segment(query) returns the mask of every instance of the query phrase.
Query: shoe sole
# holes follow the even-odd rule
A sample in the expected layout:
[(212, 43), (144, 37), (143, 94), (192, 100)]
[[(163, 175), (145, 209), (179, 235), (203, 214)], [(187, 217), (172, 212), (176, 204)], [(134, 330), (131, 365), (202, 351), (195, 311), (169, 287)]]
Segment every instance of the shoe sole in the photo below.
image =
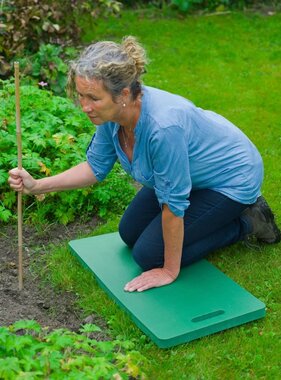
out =
[(259, 207), (261, 207), (262, 212), (265, 217), (267, 223), (270, 223), (273, 229), (275, 236), (275, 238), (273, 239), (265, 239), (257, 238), (258, 241), (261, 242), (269, 244), (272, 244), (280, 242), (281, 238), (281, 232), (275, 222), (274, 214), (273, 213), (265, 199), (262, 196), (259, 202)]

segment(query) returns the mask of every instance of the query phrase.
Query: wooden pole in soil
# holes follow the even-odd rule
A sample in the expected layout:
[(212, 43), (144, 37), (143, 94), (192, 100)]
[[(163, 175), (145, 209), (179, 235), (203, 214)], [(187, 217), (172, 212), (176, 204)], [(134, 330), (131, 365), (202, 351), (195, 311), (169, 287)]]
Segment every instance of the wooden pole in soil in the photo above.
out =
[[(20, 95), (19, 72), (19, 63), (15, 61), (14, 65), (15, 85), (16, 112), (16, 130), (17, 142), (18, 164), (18, 168), (22, 170), (22, 146), (21, 135), (20, 112)], [(21, 291), (23, 288), (23, 258), (22, 260), (23, 255), (22, 232), (22, 192), (18, 192), (18, 202), (17, 206), (18, 218), (18, 272), (19, 290)]]

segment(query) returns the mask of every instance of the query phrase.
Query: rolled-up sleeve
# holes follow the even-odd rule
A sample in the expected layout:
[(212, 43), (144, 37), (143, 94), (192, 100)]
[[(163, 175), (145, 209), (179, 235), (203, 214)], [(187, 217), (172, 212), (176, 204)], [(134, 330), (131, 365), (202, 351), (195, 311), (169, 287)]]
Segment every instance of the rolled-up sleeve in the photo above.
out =
[(167, 204), (169, 208), (176, 216), (183, 217), (185, 211), (190, 204), (188, 198), (192, 187), (190, 175), (189, 164), (188, 149), (184, 129), (178, 126), (170, 126), (158, 130), (153, 136), (151, 142), (151, 151), (153, 163), (153, 170), (155, 185), (154, 187), (157, 198), (161, 207), (163, 204)]
[(95, 134), (94, 134), (86, 152), (87, 161), (92, 169), (95, 176), (98, 181), (102, 181), (107, 175), (111, 170), (113, 166), (117, 159), (117, 155), (115, 149), (112, 137), (108, 131), (105, 126), (99, 126)]

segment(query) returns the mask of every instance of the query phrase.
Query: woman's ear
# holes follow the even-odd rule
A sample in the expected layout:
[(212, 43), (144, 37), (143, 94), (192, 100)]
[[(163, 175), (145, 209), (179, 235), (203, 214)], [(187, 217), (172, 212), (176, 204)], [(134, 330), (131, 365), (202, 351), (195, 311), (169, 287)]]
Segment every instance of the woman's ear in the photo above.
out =
[(127, 87), (126, 87), (122, 89), (121, 94), (121, 98), (123, 103), (128, 103), (128, 101), (130, 97), (130, 89)]

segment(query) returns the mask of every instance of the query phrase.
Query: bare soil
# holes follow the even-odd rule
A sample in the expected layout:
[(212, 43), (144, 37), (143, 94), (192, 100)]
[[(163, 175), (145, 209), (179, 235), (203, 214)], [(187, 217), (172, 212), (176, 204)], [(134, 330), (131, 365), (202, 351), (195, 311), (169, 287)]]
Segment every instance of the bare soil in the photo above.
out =
[(77, 296), (68, 292), (61, 294), (50, 286), (42, 288), (40, 285), (40, 280), (30, 269), (30, 265), (38, 263), (40, 266), (39, 258), (46, 250), (42, 249), (51, 243), (58, 244), (63, 241), (75, 239), (82, 233), (89, 233), (97, 226), (97, 219), (93, 219), (85, 224), (77, 222), (71, 224), (67, 226), (57, 225), (49, 226), (43, 233), (38, 231), (33, 226), (23, 226), (23, 235), (24, 239), (23, 246), (23, 271), (24, 285), (23, 290), (19, 291), (18, 280), (18, 251), (17, 226), (12, 225), (6, 226), (0, 225), (0, 326), (7, 326), (21, 319), (34, 319), (42, 325), (51, 329), (60, 328), (67, 328), (73, 331), (78, 331), (82, 324), (87, 323), (94, 323), (103, 328), (105, 327), (104, 321), (96, 315), (90, 315), (82, 318), (82, 311), (75, 306)]

